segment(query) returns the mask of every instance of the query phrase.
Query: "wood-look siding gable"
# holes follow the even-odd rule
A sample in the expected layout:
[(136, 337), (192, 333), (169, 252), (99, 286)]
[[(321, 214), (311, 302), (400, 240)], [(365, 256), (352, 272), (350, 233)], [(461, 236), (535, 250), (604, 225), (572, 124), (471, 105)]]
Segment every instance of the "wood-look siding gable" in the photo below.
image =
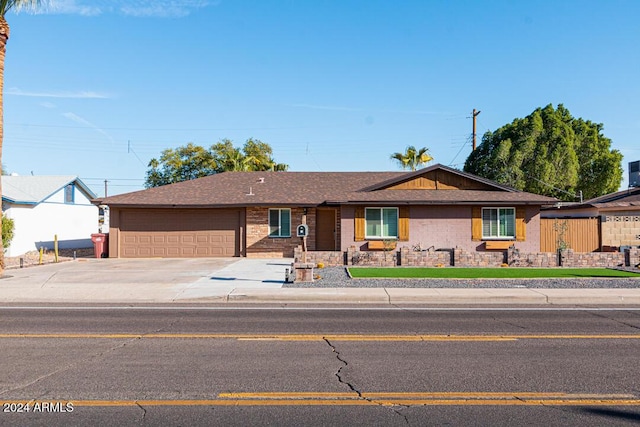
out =
[(439, 170), (433, 170), (415, 178), (391, 186), (386, 189), (407, 190), (470, 190), (496, 190), (484, 183), (470, 179), (466, 177)]

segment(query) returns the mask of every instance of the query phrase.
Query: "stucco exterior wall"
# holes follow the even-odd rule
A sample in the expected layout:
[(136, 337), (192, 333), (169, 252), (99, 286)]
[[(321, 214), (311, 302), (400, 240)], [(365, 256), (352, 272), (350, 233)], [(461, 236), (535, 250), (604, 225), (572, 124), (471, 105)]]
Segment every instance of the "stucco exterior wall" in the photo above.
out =
[(90, 203), (88, 199), (79, 191), (75, 191), (75, 204), (64, 204), (64, 193), (62, 189), (43, 202), (37, 205), (7, 205), (4, 214), (15, 222), (14, 237), (9, 248), (6, 252), (6, 256), (12, 257), (21, 255), (27, 252), (38, 250), (42, 247), (53, 250), (55, 236), (57, 235), (59, 249), (92, 248), (91, 234), (98, 232), (98, 208)]
[[(444, 249), (459, 248), (468, 251), (484, 251), (484, 241), (472, 241), (471, 228), (472, 206), (410, 206), (409, 241), (398, 242), (398, 247), (407, 246), (411, 248), (418, 245), (425, 249)], [(513, 241), (516, 248), (526, 252), (538, 252), (540, 248), (540, 214), (538, 206), (528, 206), (525, 211), (526, 233), (526, 241)], [(341, 250), (346, 252), (351, 245), (362, 250), (366, 250), (366, 241), (354, 241), (354, 228), (355, 206), (342, 206), (341, 227), (342, 231)]]

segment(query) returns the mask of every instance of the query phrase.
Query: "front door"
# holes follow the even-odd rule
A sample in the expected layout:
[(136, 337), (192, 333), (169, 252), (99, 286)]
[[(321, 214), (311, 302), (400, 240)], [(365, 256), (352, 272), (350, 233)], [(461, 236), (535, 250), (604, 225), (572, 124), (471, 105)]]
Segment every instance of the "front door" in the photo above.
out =
[(316, 226), (316, 250), (321, 251), (336, 251), (336, 209), (317, 209)]

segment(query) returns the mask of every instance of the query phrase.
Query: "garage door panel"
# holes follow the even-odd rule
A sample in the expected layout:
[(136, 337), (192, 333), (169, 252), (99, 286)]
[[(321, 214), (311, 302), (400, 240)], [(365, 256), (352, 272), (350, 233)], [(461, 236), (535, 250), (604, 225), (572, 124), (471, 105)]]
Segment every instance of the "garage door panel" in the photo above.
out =
[(169, 257), (179, 257), (180, 253), (180, 252), (178, 247), (168, 247), (166, 251), (166, 255)]
[(135, 244), (137, 241), (137, 236), (127, 235), (125, 235), (121, 234), (121, 239), (123, 244)]
[(121, 211), (120, 220), (120, 257), (231, 257), (239, 255), (240, 230), (241, 210), (222, 209), (202, 210), (148, 210), (139, 209), (128, 211)]
[[(161, 235), (157, 235), (155, 234), (150, 236), (151, 240), (153, 241), (154, 245), (161, 245), (167, 243), (167, 236)], [(142, 240), (141, 243), (143, 243)]]

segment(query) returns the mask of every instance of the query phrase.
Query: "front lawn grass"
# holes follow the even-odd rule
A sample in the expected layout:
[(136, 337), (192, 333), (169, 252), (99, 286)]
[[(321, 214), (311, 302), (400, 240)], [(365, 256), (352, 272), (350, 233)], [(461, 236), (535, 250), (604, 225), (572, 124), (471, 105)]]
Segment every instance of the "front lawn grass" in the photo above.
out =
[(348, 270), (353, 278), (379, 278), (392, 279), (397, 278), (418, 279), (422, 278), (469, 279), (475, 278), (490, 279), (503, 279), (507, 278), (518, 279), (553, 278), (608, 278), (631, 277), (640, 277), (640, 273), (603, 268), (474, 268), (456, 268), (396, 267), (385, 268), (365, 267), (350, 267)]

